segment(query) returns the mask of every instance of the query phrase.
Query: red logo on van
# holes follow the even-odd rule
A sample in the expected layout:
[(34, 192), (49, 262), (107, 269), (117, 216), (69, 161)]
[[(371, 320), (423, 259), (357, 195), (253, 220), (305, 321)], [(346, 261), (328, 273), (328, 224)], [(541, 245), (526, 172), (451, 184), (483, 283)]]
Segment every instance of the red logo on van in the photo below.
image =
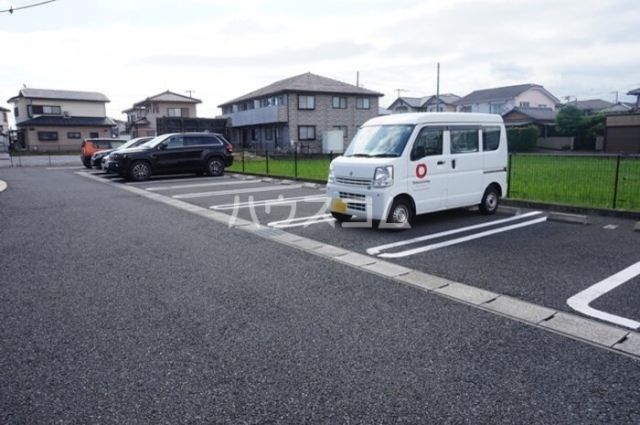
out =
[(421, 179), (422, 178), (424, 178), (427, 174), (427, 168), (426, 164), (421, 164), (423, 163), (416, 165), (416, 176)]

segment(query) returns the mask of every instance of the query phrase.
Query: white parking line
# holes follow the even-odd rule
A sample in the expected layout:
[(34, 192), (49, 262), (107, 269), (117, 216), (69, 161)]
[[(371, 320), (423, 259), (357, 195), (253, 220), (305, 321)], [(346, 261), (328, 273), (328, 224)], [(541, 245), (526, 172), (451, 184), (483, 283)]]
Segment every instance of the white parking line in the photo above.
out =
[(580, 313), (622, 326), (637, 330), (640, 329), (640, 322), (598, 310), (590, 307), (590, 303), (610, 291), (639, 275), (640, 275), (640, 261), (614, 275), (595, 284), (581, 292), (571, 297), (567, 300), (567, 304), (572, 308)]
[(220, 177), (204, 177), (184, 178), (179, 175), (173, 177), (169, 176), (167, 178), (157, 179), (152, 178), (148, 180), (139, 182), (132, 181), (130, 182), (126, 182), (126, 185), (136, 186), (140, 186), (157, 183), (178, 183), (195, 182), (212, 181), (233, 180), (229, 177), (224, 176)]
[(287, 190), (298, 189), (303, 186), (299, 184), (297, 185), (282, 185), (268, 186), (253, 188), (238, 189), (230, 190), (226, 190), (207, 192), (202, 192), (185, 194), (175, 195), (171, 198), (180, 199), (186, 199), (217, 196), (234, 194), (249, 193), (257, 193), (262, 192), (282, 190), (282, 191)]
[(240, 202), (233, 204), (224, 204), (211, 206), (210, 209), (221, 211), (228, 210), (232, 210), (238, 208), (249, 208), (276, 205), (283, 205), (294, 204), (300, 202), (327, 202), (327, 195), (314, 195), (312, 196), (304, 196), (285, 198), (281, 196), (277, 198), (257, 201)]
[(471, 235), (458, 238), (409, 250), (394, 253), (380, 254), (379, 257), (386, 258), (400, 258), (424, 252), (431, 251), (441, 248), (469, 241), (508, 231), (544, 222), (547, 220), (547, 216), (540, 218), (512, 225), (477, 233)]
[(230, 185), (236, 185), (243, 184), (258, 183), (262, 180), (232, 180), (230, 179), (223, 182), (217, 181), (215, 182), (201, 183), (183, 184), (167, 186), (151, 187), (146, 188), (146, 190), (153, 191), (159, 191), (172, 190), (192, 188), (205, 187), (217, 186)]
[(267, 224), (269, 227), (280, 228), (304, 227), (309, 226), (315, 224), (327, 222), (333, 222), (334, 220), (331, 214), (321, 214), (312, 216), (295, 218), (271, 222)]
[(488, 227), (530, 217), (541, 214), (540, 210), (527, 213), (507, 218), (492, 221), (475, 225), (468, 226), (432, 234), (414, 238), (397, 242), (382, 245), (370, 248), (365, 251), (370, 255), (377, 255), (382, 251), (388, 249), (434, 239), (481, 228)]

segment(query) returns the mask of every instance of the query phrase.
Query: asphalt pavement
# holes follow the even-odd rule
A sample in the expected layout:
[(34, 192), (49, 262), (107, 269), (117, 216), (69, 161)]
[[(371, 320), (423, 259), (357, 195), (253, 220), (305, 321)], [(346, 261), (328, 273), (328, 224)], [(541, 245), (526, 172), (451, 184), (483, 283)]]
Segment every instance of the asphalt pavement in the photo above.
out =
[[(287, 424), (564, 423), (640, 423), (640, 364), (638, 360), (501, 317), (309, 254), (79, 176), (71, 170), (0, 169), (9, 189), (0, 194), (0, 340), (0, 422), (5, 423), (128, 423)], [(219, 204), (200, 197), (204, 205)]]

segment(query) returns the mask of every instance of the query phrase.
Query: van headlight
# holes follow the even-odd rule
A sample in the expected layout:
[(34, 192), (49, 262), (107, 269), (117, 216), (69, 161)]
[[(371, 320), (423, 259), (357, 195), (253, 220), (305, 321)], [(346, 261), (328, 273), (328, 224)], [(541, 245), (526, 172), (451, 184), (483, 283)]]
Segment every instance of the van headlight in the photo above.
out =
[(386, 166), (382, 167), (377, 167), (375, 170), (373, 180), (373, 187), (387, 187), (393, 185), (393, 166)]
[(333, 164), (330, 164), (329, 171), (328, 179), (328, 183), (334, 183), (335, 181), (334, 167)]

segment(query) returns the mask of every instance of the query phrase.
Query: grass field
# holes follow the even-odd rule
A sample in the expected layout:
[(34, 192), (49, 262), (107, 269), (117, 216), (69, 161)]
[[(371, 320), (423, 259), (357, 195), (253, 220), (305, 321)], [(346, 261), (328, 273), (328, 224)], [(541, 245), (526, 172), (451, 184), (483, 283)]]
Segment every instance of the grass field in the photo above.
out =
[[(244, 168), (246, 173), (250, 173), (288, 177), (296, 177), (296, 169), (293, 157), (269, 157), (268, 162), (268, 173), (267, 170), (267, 160), (263, 157), (245, 157)], [(298, 158), (297, 163), (297, 178), (316, 180), (326, 182), (328, 174), (328, 170), (331, 158), (327, 155), (320, 158)], [(228, 169), (231, 171), (242, 172), (242, 160), (240, 156), (235, 156), (233, 166)]]
[[(613, 208), (616, 179), (617, 157), (548, 156), (544, 155), (512, 155), (511, 160), (511, 182), (509, 192), (509, 198), (600, 208)], [(617, 182), (616, 209), (640, 210), (640, 158), (621, 158)]]
[[(514, 199), (599, 208), (613, 208), (617, 161), (617, 157), (608, 157), (557, 155), (511, 155), (511, 177), (509, 198)], [(640, 211), (640, 158), (634, 157), (621, 158), (617, 184), (616, 209)], [(295, 177), (295, 166), (293, 157), (285, 157), (278, 159), (269, 157), (267, 170), (267, 160), (263, 157), (245, 157), (245, 172), (249, 173), (289, 177)], [(298, 158), (297, 177), (326, 182), (330, 160), (328, 155), (320, 158)], [(242, 172), (242, 158), (238, 154), (230, 171)]]

